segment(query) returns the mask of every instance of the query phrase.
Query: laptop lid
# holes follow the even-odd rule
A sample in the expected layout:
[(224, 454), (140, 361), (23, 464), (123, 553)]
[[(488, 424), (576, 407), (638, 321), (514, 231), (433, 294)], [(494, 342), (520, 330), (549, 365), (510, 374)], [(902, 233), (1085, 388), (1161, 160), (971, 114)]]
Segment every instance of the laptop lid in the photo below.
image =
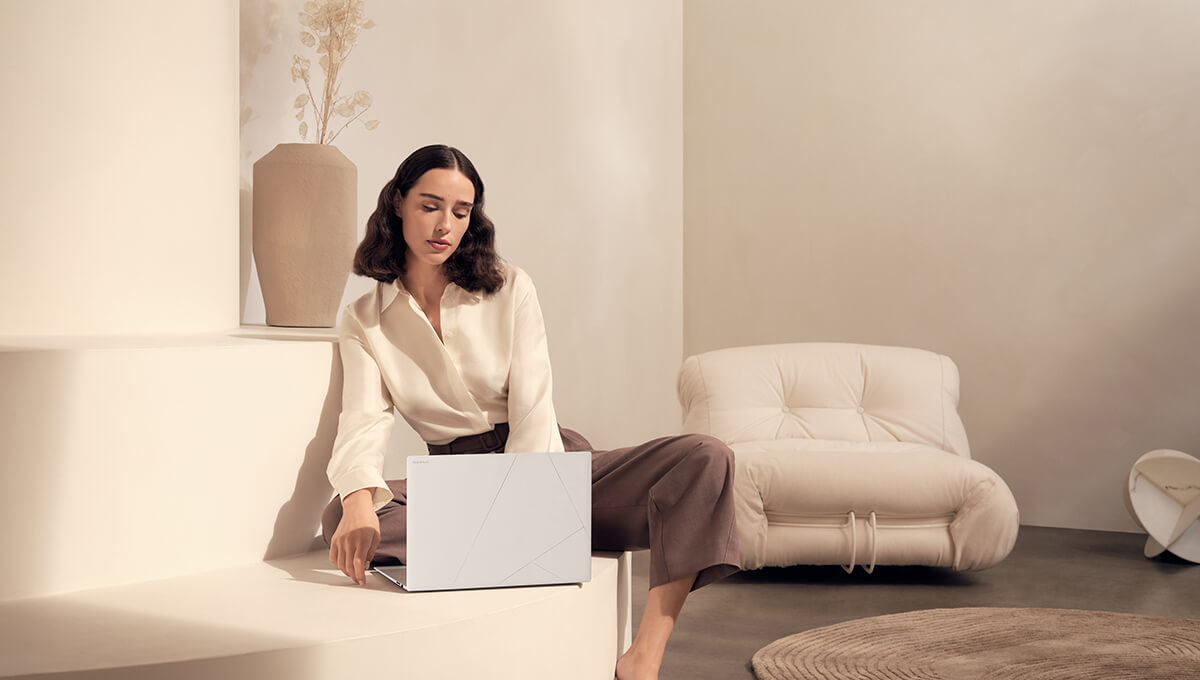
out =
[[(587, 452), (487, 454), (429, 456), (414, 456), (407, 459), (407, 564), (402, 573), (403, 587), (414, 591), (483, 588), (584, 582), (590, 580), (591, 555), (591, 454)], [(390, 576), (384, 567), (380, 572)]]

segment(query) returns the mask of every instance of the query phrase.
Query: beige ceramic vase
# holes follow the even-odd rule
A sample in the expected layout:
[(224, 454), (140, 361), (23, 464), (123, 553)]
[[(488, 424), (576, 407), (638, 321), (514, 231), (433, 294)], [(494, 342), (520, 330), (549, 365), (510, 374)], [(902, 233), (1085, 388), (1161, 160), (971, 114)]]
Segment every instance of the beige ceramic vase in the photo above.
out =
[(356, 243), (356, 166), (334, 146), (313, 144), (280, 144), (253, 165), (253, 255), (264, 300), (267, 325), (305, 327), (333, 327), (351, 266)]

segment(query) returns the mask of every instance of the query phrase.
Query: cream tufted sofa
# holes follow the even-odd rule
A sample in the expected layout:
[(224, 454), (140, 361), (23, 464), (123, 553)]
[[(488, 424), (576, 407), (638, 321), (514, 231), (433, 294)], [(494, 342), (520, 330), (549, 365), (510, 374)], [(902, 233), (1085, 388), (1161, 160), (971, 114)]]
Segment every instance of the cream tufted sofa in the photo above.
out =
[(983, 569), (997, 563), (1011, 551), (1018, 531), (1018, 509), (1010, 490), (994, 471), (971, 459), (966, 434), (958, 414), (959, 380), (956, 366), (948, 357), (917, 349), (836, 343), (801, 343), (730, 348), (688, 357), (681, 368), (678, 385), (686, 432), (711, 434), (730, 445), (736, 456), (736, 510), (744, 569), (801, 564), (840, 564), (849, 571), (858, 564), (870, 573), (877, 564), (940, 566), (958, 570)]

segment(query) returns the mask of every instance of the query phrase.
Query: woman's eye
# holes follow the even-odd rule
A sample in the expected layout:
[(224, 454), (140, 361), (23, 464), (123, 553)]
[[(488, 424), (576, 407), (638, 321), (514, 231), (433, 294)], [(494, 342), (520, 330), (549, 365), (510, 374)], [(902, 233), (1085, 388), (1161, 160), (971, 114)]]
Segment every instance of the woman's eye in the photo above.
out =
[(436, 212), (437, 210), (437, 206), (425, 205), (421, 207), (423, 208), (423, 210), (427, 212)]
[(469, 217), (469, 213), (455, 213), (456, 217), (461, 220), (466, 219)]

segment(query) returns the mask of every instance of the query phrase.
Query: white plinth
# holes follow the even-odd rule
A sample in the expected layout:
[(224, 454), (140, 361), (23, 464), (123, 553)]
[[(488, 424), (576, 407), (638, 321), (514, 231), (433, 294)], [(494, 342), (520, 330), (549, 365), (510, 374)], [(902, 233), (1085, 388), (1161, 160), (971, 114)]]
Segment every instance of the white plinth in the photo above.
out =
[(409, 594), (373, 574), (365, 587), (355, 586), (328, 564), (324, 551), (265, 563), (174, 578), (0, 604), (0, 678), (47, 674), (51, 677), (122, 680), (240, 678), (314, 680), (379, 675), (426, 680), (473, 678), (611, 679), (618, 652), (628, 647), (630, 632), (628, 553), (597, 553), (593, 558), (592, 581), (579, 585)]

